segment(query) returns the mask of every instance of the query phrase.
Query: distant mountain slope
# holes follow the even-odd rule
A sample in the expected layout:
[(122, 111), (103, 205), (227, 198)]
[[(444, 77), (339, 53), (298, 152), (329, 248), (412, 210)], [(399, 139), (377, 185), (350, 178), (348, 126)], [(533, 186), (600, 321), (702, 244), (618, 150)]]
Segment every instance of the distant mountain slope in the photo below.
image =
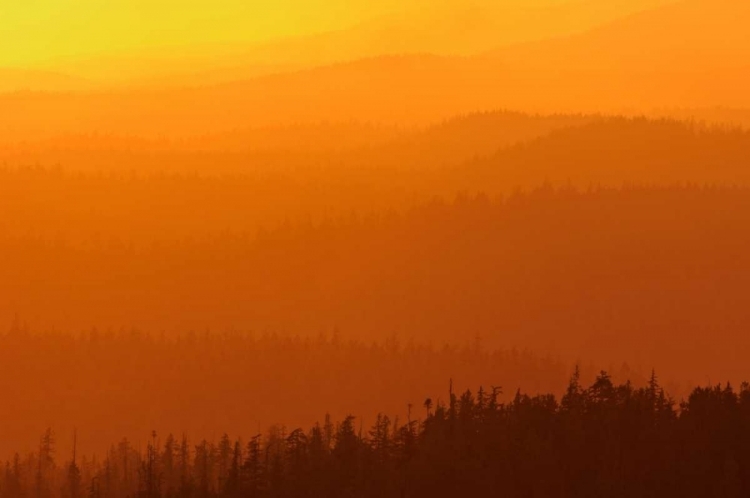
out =
[[(0, 239), (0, 317), (17, 314), (35, 330), (139, 330), (160, 333), (249, 330), (313, 337), (338, 325), (346, 336), (369, 342), (396, 336), (405, 341), (413, 337), (440, 346), (445, 342), (465, 342), (481, 335), (486, 344), (512, 345), (569, 359), (594, 358), (601, 364), (621, 365), (623, 360), (669, 372), (683, 380), (711, 375), (732, 380), (746, 375), (750, 344), (737, 333), (750, 327), (750, 295), (746, 291), (750, 276), (750, 190), (691, 187), (572, 190), (543, 188), (493, 201), (484, 196), (461, 196), (453, 203), (434, 200), (404, 212), (330, 219), (319, 225), (293, 224), (252, 235), (225, 231), (206, 236), (195, 235), (139, 248), (103, 236), (82, 247), (64, 242), (56, 235), (11, 237), (6, 229)], [(170, 182), (149, 183), (146, 203), (128, 204), (133, 233), (180, 204), (180, 199), (158, 199)], [(204, 216), (214, 198), (199, 199), (188, 216)], [(78, 216), (91, 217), (103, 210), (98, 203), (78, 209)], [(111, 225), (129, 222), (101, 212), (101, 218)], [(229, 193), (219, 188), (219, 201)], [(238, 218), (245, 214), (235, 205)]]
[(194, 137), (184, 140), (155, 139), (149, 140), (128, 136), (101, 134), (66, 135), (50, 139), (16, 143), (0, 141), (0, 162), (13, 166), (38, 164), (48, 166), (59, 165), (67, 171), (93, 172), (105, 170), (112, 174), (135, 172), (141, 174), (170, 173), (215, 176), (226, 174), (289, 174), (300, 180), (327, 171), (352, 172), (376, 169), (391, 172), (400, 170), (429, 171), (492, 155), (500, 149), (544, 136), (555, 130), (579, 126), (602, 119), (595, 115), (530, 115), (507, 110), (458, 116), (423, 129), (380, 126), (357, 123), (331, 123), (250, 129)]
[(581, 32), (623, 16), (665, 3), (670, 0), (609, 0), (602, 2), (571, 0), (413, 0), (370, 8), (372, 17), (348, 27), (253, 44), (238, 42), (230, 44), (186, 46), (169, 50), (156, 48), (136, 54), (105, 55), (85, 60), (67, 61), (65, 67), (74, 73), (108, 81), (112, 83), (172, 85), (176, 86), (212, 84), (390, 54), (432, 53), (438, 55), (470, 55), (501, 46), (551, 38)]
[(430, 55), (384, 56), (224, 84), (192, 88), (106, 92), (74, 96), (25, 94), (0, 96), (5, 119), (0, 126), (5, 137), (35, 137), (59, 133), (85, 133), (94, 131), (143, 136), (184, 136), (233, 130), (242, 127), (356, 120), (391, 124), (426, 125), (457, 114), (501, 108), (513, 108), (522, 110), (584, 112), (633, 110), (648, 111), (653, 108), (750, 107), (750, 37), (745, 36), (745, 26), (750, 24), (750, 4), (736, 0), (691, 0), (637, 15), (583, 35), (510, 48), (477, 57), (453, 57)]
[(500, 151), (492, 157), (483, 158), (464, 165), (455, 171), (454, 185), (478, 189), (483, 184), (487, 190), (506, 189), (511, 185), (530, 187), (546, 181), (554, 185), (570, 185), (580, 188), (599, 185), (613, 186), (630, 185), (672, 185), (688, 183), (703, 185), (750, 185), (750, 169), (745, 158), (750, 157), (750, 134), (744, 130), (724, 131), (667, 120), (605, 118), (579, 126), (558, 129), (545, 136)]
[(659, 106), (698, 107), (708, 105), (747, 106), (750, 102), (746, 89), (750, 83), (750, 40), (746, 28), (750, 23), (750, 3), (743, 0), (686, 0), (674, 4), (636, 14), (585, 33), (565, 38), (521, 45), (502, 49), (487, 54), (487, 63), (494, 62), (507, 69), (510, 77), (527, 82), (530, 93), (537, 95), (542, 102), (556, 102), (560, 105), (574, 105), (578, 102), (612, 106)]
[(0, 93), (24, 91), (51, 92), (83, 91), (92, 89), (94, 85), (91, 81), (78, 77), (52, 71), (35, 70), (27, 69), (5, 68), (0, 67)]
[[(0, 218), (0, 232), (11, 238), (37, 233), (41, 238), (85, 243), (98, 240), (120, 240), (145, 248), (153, 242), (212, 236), (217, 233), (255, 233), (260, 226), (272, 227), (287, 221), (314, 222), (359, 213), (402, 211), (438, 196), (452, 198), (458, 193), (483, 193), (492, 198), (535, 188), (546, 182), (554, 186), (587, 189), (592, 186), (619, 187), (626, 185), (674, 185), (681, 184), (750, 186), (750, 132), (718, 131), (671, 121), (566, 116), (539, 118), (501, 114), (472, 116), (386, 142), (345, 150), (282, 150), (259, 152), (186, 151), (165, 149), (82, 150), (56, 156), (65, 169), (0, 167), (0, 213), (14, 213)], [(49, 166), (57, 163), (51, 161), (38, 161)]]
[(353, 120), (389, 123), (425, 124), (467, 111), (487, 109), (482, 99), (467, 91), (467, 81), (476, 81), (476, 66), (468, 59), (425, 56), (382, 57), (318, 68), (312, 70), (268, 76), (241, 82), (197, 88), (104, 92), (76, 95), (31, 93), (0, 95), (0, 103), (6, 119), (0, 124), (0, 131), (8, 139), (15, 137), (35, 138), (57, 134), (98, 132), (146, 136), (181, 136), (220, 132), (245, 127), (328, 121), (337, 122)]
[(316, 103), (321, 112), (364, 114), (375, 119), (421, 121), (451, 114), (499, 107), (538, 110), (592, 111), (637, 108), (643, 111), (655, 107), (703, 107), (707, 106), (750, 107), (750, 96), (745, 90), (750, 84), (750, 37), (746, 37), (746, 26), (750, 24), (750, 4), (740, 0), (687, 0), (633, 15), (579, 35), (510, 47), (477, 57), (454, 57), (422, 56), (380, 57), (324, 67), (307, 72), (276, 76), (268, 80), (257, 80), (232, 86), (250, 93), (263, 92), (263, 81), (273, 81), (272, 100), (283, 93)]

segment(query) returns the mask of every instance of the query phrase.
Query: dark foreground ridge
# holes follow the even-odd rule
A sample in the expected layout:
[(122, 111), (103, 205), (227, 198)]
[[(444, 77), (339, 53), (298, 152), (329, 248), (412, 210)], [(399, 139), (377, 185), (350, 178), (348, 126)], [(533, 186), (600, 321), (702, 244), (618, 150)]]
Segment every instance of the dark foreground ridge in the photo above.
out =
[(365, 428), (352, 416), (335, 425), (330, 419), (307, 430), (276, 427), (245, 442), (224, 436), (216, 443), (204, 440), (196, 445), (169, 435), (162, 442), (155, 432), (145, 448), (134, 449), (126, 439), (111, 447), (104, 459), (74, 457), (61, 466), (54, 462), (54, 436), (49, 430), (40, 441), (39, 452), (7, 462), (0, 476), (0, 495), (4, 498), (37, 497), (89, 498), (234, 497), (453, 497), (462, 496), (557, 497), (733, 497), (750, 496), (750, 385), (744, 382), (738, 394), (730, 385), (697, 388), (678, 406), (665, 394), (654, 375), (645, 387), (636, 388), (629, 383), (615, 385), (604, 371), (589, 388), (581, 387), (577, 371), (560, 402), (552, 395), (527, 396), (518, 392), (511, 403), (499, 402), (500, 387), (455, 395), (451, 390), (447, 401), (429, 399), (403, 423), (379, 414), (373, 427)]

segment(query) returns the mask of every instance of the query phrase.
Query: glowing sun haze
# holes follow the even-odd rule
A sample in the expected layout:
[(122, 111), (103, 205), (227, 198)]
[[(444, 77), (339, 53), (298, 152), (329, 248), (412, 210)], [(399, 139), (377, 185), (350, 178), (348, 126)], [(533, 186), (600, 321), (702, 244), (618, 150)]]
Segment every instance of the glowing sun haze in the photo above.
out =
[[(4, 2), (0, 8), (2, 23), (2, 42), (0, 50), (0, 64), (9, 65), (32, 64), (56, 58), (200, 43), (219, 43), (236, 41), (251, 42), (337, 28), (356, 22), (372, 13), (373, 8), (365, 2), (351, 2), (343, 0), (277, 0), (270, 2), (259, 0), (223, 0), (186, 2), (174, 0), (109, 0), (105, 2), (97, 0), (31, 0), (23, 2)], [(383, 9), (383, 3), (379, 2), (379, 9)]]
[[(143, 53), (151, 50), (233, 43), (251, 44), (277, 39), (342, 29), (397, 13), (407, 12), (416, 24), (439, 10), (478, 8), (483, 10), (534, 9), (575, 4), (569, 0), (509, 0), (490, 2), (484, 0), (470, 3), (447, 0), (405, 2), (394, 0), (374, 2), (362, 0), (261, 0), (198, 0), (190, 2), (173, 0), (27, 0), (1, 2), (0, 10), (0, 67), (28, 67), (48, 66), (62, 60), (121, 53)], [(656, 0), (639, 0), (628, 2), (612, 0), (594, 5), (587, 15), (595, 18), (608, 9), (619, 13), (667, 2)], [(549, 23), (539, 17), (535, 26), (514, 26), (506, 28), (540, 30), (539, 24)]]

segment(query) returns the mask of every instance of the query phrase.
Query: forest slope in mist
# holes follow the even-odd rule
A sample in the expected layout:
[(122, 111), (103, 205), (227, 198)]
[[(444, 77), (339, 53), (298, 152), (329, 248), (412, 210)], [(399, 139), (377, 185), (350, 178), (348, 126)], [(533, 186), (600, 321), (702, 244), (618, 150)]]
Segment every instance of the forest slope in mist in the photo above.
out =
[(491, 346), (515, 346), (572, 360), (581, 357), (606, 362), (634, 361), (672, 372), (677, 378), (708, 375), (731, 379), (742, 375), (748, 345), (736, 335), (750, 322), (750, 304), (745, 290), (750, 274), (748, 252), (750, 197), (746, 188), (665, 187), (586, 190), (544, 188), (493, 202), (484, 196), (461, 197), (451, 202), (433, 201), (400, 214), (390, 213), (283, 227), (254, 234), (226, 233), (135, 247), (126, 241), (97, 239), (82, 247), (58, 239), (34, 237), (3, 238), (0, 248), (5, 265), (0, 270), (3, 285), (0, 313), (11, 318), (15, 313), (34, 330), (136, 329), (170, 335), (188, 331), (248, 329), (304, 336), (338, 326), (345, 337), (375, 341), (394, 334), (423, 341), (460, 342), (479, 334)]
[(15, 317), (8, 333), (0, 334), (0, 389), (15, 402), (0, 404), (0, 416), (15, 423), (2, 426), (0, 452), (22, 449), (48, 426), (67, 434), (77, 425), (82, 448), (100, 451), (97, 442), (147, 434), (151, 430), (185, 430), (193, 437), (212, 437), (224, 431), (238, 434), (259, 424), (304, 424), (330, 410), (337, 418), (352, 412), (365, 417), (379, 410), (404, 416), (407, 402), (418, 407), (424, 397), (443, 392), (445, 379), (454, 377), (457, 387), (489, 382), (508, 388), (561, 393), (574, 362), (582, 362), (588, 377), (601, 366), (623, 379), (641, 383), (653, 366), (676, 397), (685, 393), (685, 386), (744, 378), (750, 345), (739, 332), (750, 326), (749, 284), (750, 190), (699, 186), (583, 190), (543, 188), (493, 201), (484, 196), (463, 196), (449, 202), (438, 200), (405, 211), (329, 221), (319, 225), (290, 225), (248, 236), (228, 233), (137, 248), (115, 240), (101, 240), (82, 246), (49, 237), (2, 238), (0, 316)]
[[(295, 145), (282, 141), (248, 173), (202, 175), (195, 172), (227, 157), (221, 150), (186, 153), (184, 162), (194, 161), (192, 173), (161, 172), (107, 173), (93, 161), (81, 172), (36, 167), (0, 169), (0, 208), (2, 212), (0, 315), (17, 316), (34, 330), (135, 329), (172, 336), (190, 331), (248, 329), (304, 336), (338, 326), (347, 337), (377, 341), (394, 333), (424, 341), (461, 342), (478, 334), (492, 345), (526, 347), (542, 354), (552, 351), (569, 361), (583, 356), (605, 362), (635, 361), (667, 369), (677, 377), (700, 375), (740, 376), (742, 344), (727, 341), (747, 323), (749, 306), (742, 291), (750, 275), (746, 253), (750, 143), (748, 132), (673, 121), (579, 116), (528, 117), (510, 112), (466, 116), (405, 137), (355, 127), (372, 145), (293, 156)], [(124, 165), (148, 156), (146, 149), (111, 154)], [(311, 128), (307, 140), (313, 143), (319, 130)], [(703, 356), (693, 358), (696, 344)]]
[[(557, 129), (574, 127), (603, 119), (597, 115), (533, 115), (509, 111), (494, 111), (459, 116), (422, 128), (396, 126), (359, 122), (327, 122), (256, 128), (243, 128), (228, 132), (208, 133), (183, 139), (153, 138), (111, 134), (70, 134), (27, 142), (0, 138), (0, 160), (7, 166), (40, 166), (60, 168), (69, 172), (95, 172), (117, 176), (124, 174), (149, 175), (160, 174), (213, 176), (264, 173), (292, 173), (299, 178), (346, 169), (354, 171), (360, 168), (411, 169), (415, 167), (425, 169), (439, 165), (456, 164), (493, 154), (500, 149), (546, 135)], [(725, 117), (717, 116), (710, 122), (725, 123)]]
[[(0, 206), (8, 215), (0, 223), (5, 239), (32, 237), (77, 246), (111, 242), (144, 248), (153, 243), (210, 238), (222, 233), (253, 235), (261, 228), (272, 229), (284, 223), (318, 225), (321, 221), (392, 211), (399, 212), (439, 196), (451, 200), (459, 191), (472, 195), (481, 192), (491, 198), (547, 184), (584, 189), (595, 186), (703, 184), (729, 186), (748, 186), (750, 179), (745, 160), (750, 154), (749, 132), (667, 120), (628, 119), (596, 116), (563, 116), (535, 117), (512, 113), (486, 113), (453, 120), (423, 131), (403, 135), (393, 130), (368, 127), (331, 127), (291, 128), (279, 134), (272, 132), (225, 137), (201, 150), (185, 151), (161, 144), (101, 140), (102, 148), (90, 150), (86, 139), (37, 155), (31, 148), (14, 157), (47, 159), (36, 166), (0, 168)], [(339, 151), (329, 134), (350, 134), (350, 146)], [(241, 143), (266, 144), (268, 150), (241, 150)], [(48, 167), (61, 161), (62, 167)]]

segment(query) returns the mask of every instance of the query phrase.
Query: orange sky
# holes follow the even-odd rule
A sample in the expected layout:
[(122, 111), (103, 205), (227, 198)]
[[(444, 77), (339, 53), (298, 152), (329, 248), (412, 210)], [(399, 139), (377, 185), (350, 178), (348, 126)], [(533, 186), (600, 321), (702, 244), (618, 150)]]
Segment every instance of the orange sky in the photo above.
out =
[(371, 11), (366, 2), (350, 2), (339, 0), (281, 0), (270, 2), (255, 0), (228, 0), (183, 2), (174, 0), (111, 0), (104, 2), (93, 0), (31, 0), (27, 2), (4, 2), (0, 9), (0, 16), (3, 20), (3, 37), (16, 43), (3, 43), (4, 50), (0, 50), (0, 61), (3, 65), (14, 64), (26, 65), (66, 56), (78, 57), (112, 52), (138, 50), (175, 45), (238, 41), (255, 42), (270, 38), (307, 33), (313, 31), (339, 28), (361, 19)]

